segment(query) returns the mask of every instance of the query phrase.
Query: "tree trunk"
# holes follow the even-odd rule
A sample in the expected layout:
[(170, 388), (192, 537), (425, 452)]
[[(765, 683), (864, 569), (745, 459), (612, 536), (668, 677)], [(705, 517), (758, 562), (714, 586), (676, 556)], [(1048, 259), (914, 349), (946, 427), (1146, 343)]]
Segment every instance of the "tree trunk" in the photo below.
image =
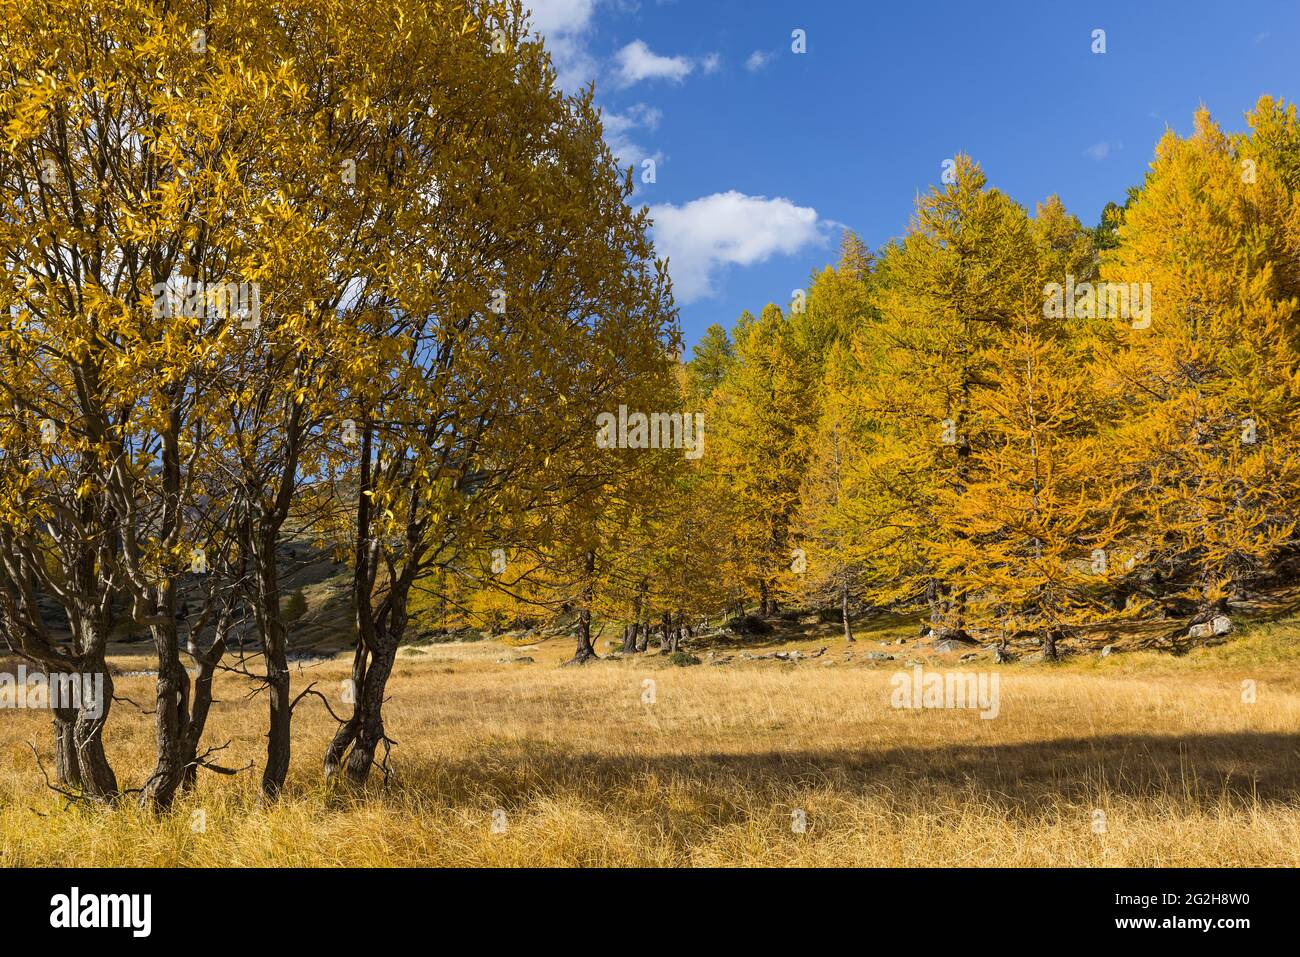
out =
[(1043, 658), (1047, 661), (1055, 661), (1059, 660), (1057, 645), (1058, 640), (1061, 636), (1057, 630), (1053, 629), (1049, 629), (1044, 633), (1043, 648)]
[(667, 653), (671, 651), (671, 617), (669, 611), (662, 612), (660, 634), (660, 649), (661, 653)]
[(158, 612), (164, 623), (152, 627), (158, 659), (158, 673), (155, 698), (155, 723), (156, 757), (155, 768), (143, 786), (139, 799), (141, 806), (163, 809), (169, 807), (182, 780), (184, 765), (182, 741), (188, 724), (189, 704), (189, 676), (180, 663), (178, 630), (175, 617), (175, 597), (173, 585), (167, 584), (160, 589)]
[(53, 719), (55, 738), (54, 757), (56, 780), (60, 785), (72, 789), (81, 789), (82, 783), (74, 738), (76, 710), (71, 708), (53, 710)]
[(351, 682), (353, 693), (353, 714), (338, 729), (326, 750), (324, 758), (324, 772), (327, 781), (332, 780), (337, 772), (358, 734), (361, 718), (359, 700), (361, 690), (364, 686), (369, 656), (363, 640), (359, 639), (354, 654)]
[(209, 651), (197, 661), (198, 673), (194, 682), (190, 714), (182, 737), (181, 750), (181, 788), (185, 791), (191, 791), (197, 783), (198, 762), (198, 746), (201, 741), (212, 702), (212, 686), (216, 665), (223, 657), (226, 643), (225, 636), (228, 623), (224, 620), (218, 626), (217, 637)]
[[(375, 607), (375, 616), (363, 631), (369, 635), (369, 649), (361, 641), (355, 654), (352, 676), (355, 701), (352, 717), (340, 727), (326, 751), (324, 763), (327, 781), (335, 777), (338, 768), (343, 767), (345, 778), (350, 785), (361, 786), (367, 782), (378, 749), (389, 744), (383, 718), (383, 706), (387, 682), (390, 678), (400, 641), (409, 621), (408, 602), (412, 576), (408, 571), (391, 584), (389, 595)], [(387, 775), (387, 753), (381, 765)]]
[(584, 558), (585, 582), (583, 589), (583, 606), (579, 611), (579, 626), (576, 650), (574, 656), (567, 664), (583, 664), (598, 657), (591, 643), (591, 611), (594, 593), (595, 552), (589, 550)]
[(267, 681), (269, 692), (269, 722), (267, 740), (267, 759), (262, 780), (262, 791), (264, 798), (275, 799), (279, 795), (287, 778), (291, 755), (291, 736), (290, 679), (286, 650), (280, 642), (266, 648)]
[(574, 656), (569, 663), (582, 664), (598, 657), (591, 643), (591, 615), (590, 608), (585, 607), (579, 610), (579, 627), (577, 635), (577, 643)]
[(767, 619), (772, 613), (771, 602), (769, 596), (768, 585), (765, 579), (760, 582), (760, 616)]
[(275, 550), (275, 536), (267, 534), (262, 541), (258, 556), (255, 613), (263, 647), (268, 695), (269, 720), (267, 736), (267, 755), (261, 787), (263, 797), (271, 801), (278, 797), (286, 780), (291, 758), (290, 672), (287, 660), (287, 636), (279, 608), (280, 593)]
[(365, 680), (357, 695), (356, 738), (345, 764), (345, 775), (352, 785), (362, 785), (366, 782), (378, 748), (386, 739), (382, 711), (383, 701), (387, 681), (390, 677), (396, 654), (396, 642), (388, 639), (392, 636), (384, 635), (385, 639), (375, 651), (366, 670)]
[(94, 801), (111, 802), (119, 797), (118, 783), (103, 746), (102, 733), (110, 712), (113, 696), (113, 683), (102, 650), (83, 657), (81, 665), (82, 674), (102, 676), (103, 690), (102, 713), (97, 717), (88, 714), (85, 708), (80, 709), (74, 722), (72, 740), (83, 794)]
[(850, 622), (848, 585), (845, 584), (841, 586), (841, 613), (843, 629), (843, 634), (846, 642), (854, 642), (854, 638)]
[(927, 587), (927, 597), (930, 607), (931, 637), (935, 642), (947, 639), (961, 641), (971, 641), (964, 628), (965, 595), (960, 595), (952, 599), (949, 587), (932, 578)]
[(624, 637), (624, 652), (634, 654), (645, 647), (639, 643), (639, 632), (644, 603), (644, 597), (647, 585), (644, 579), (639, 583), (634, 602), (632, 620), (628, 627), (629, 631)]

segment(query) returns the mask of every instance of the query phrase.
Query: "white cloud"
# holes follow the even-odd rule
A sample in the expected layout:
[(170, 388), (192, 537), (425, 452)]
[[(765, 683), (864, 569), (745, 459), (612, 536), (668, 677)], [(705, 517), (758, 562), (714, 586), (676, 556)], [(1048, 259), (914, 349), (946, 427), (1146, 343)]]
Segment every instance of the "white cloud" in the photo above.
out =
[(662, 204), (649, 207), (654, 221), (653, 236), (658, 255), (668, 258), (677, 301), (687, 303), (714, 295), (714, 282), (720, 270), (732, 265), (746, 266), (762, 262), (776, 255), (792, 255), (806, 246), (825, 244), (831, 224), (819, 218), (815, 209), (796, 205), (788, 199), (751, 196), (733, 190), (696, 199), (683, 205)]
[(527, 0), (526, 5), (532, 11), (531, 22), (534, 29), (542, 35), (557, 72), (557, 82), (562, 89), (572, 91), (583, 86), (596, 75), (596, 64), (587, 47), (586, 39), (598, 0)]
[(1111, 150), (1111, 145), (1105, 141), (1101, 141), (1090, 146), (1084, 151), (1086, 155), (1096, 161), (1103, 161), (1109, 157)]
[(659, 163), (664, 159), (661, 151), (652, 151), (639, 144), (634, 137), (637, 131), (652, 132), (657, 128), (663, 113), (658, 109), (639, 103), (620, 113), (605, 111), (601, 117), (606, 142), (614, 153), (621, 167), (633, 166), (639, 168), (643, 160), (652, 159)]
[(576, 32), (586, 29), (589, 24), (596, 4), (596, 0), (528, 0), (526, 6), (531, 10), (533, 27), (545, 35), (555, 32)]
[(770, 53), (760, 50), (755, 50), (747, 59), (745, 65), (747, 70), (751, 72), (756, 72), (765, 67), (772, 58)]
[(681, 82), (693, 71), (695, 64), (688, 58), (680, 56), (674, 57), (662, 56), (652, 52), (643, 40), (635, 40), (623, 47), (615, 56), (618, 69), (617, 79), (620, 85), (625, 87), (647, 79), (666, 79), (676, 82)]
[(721, 58), (719, 53), (713, 52), (704, 57), (701, 62), (702, 71), (707, 75), (713, 74), (719, 70), (721, 65)]

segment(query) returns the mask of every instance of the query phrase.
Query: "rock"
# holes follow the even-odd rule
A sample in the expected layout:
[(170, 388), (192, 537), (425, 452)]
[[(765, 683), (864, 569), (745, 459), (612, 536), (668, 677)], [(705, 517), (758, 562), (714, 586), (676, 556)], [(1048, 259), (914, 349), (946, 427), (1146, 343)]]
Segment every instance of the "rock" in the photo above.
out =
[(961, 651), (970, 647), (969, 642), (963, 642), (952, 638), (948, 638), (940, 641), (933, 646), (936, 651), (943, 652)]
[(994, 661), (999, 664), (1004, 664), (1014, 660), (1011, 654), (999, 646), (994, 646), (993, 653)]
[(880, 652), (868, 652), (866, 656), (868, 660), (879, 661), (890, 661), (894, 660), (894, 656)]
[(907, 643), (907, 639), (901, 637), (895, 640), (895, 645), (903, 645)]
[(1214, 630), (1212, 622), (1204, 622), (1193, 624), (1188, 630), (1188, 637), (1192, 639), (1203, 639), (1208, 638), (1214, 635)]
[(890, 647), (890, 643), (886, 641), (880, 641), (879, 644), (881, 647), (886, 648)]
[(965, 662), (973, 660), (977, 658), (978, 654), (974, 652), (970, 652), (962, 655), (959, 660), (962, 662)]
[(1226, 616), (1221, 615), (1214, 617), (1210, 623), (1213, 631), (1213, 634), (1217, 636), (1226, 634), (1233, 629), (1233, 625), (1230, 619)]
[(1108, 657), (1116, 653), (1113, 645), (1107, 644), (1101, 650), (1100, 657)]
[(929, 636), (931, 632), (929, 626), (923, 623), (920, 626), (918, 634), (919, 637), (924, 638)]
[(530, 656), (520, 656), (515, 658), (504, 657), (497, 659), (498, 663), (510, 663), (515, 664), (534, 663), (535, 659)]

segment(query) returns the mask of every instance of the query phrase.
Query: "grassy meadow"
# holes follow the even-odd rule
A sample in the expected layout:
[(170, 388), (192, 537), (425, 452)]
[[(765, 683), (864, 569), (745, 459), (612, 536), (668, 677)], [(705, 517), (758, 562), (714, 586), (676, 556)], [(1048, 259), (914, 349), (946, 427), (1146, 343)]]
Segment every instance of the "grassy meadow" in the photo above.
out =
[[(394, 779), (360, 794), (325, 789), (319, 759), (335, 725), (318, 699), (307, 697), (296, 711), (293, 766), (285, 799), (268, 808), (257, 798), (266, 706), (247, 678), (223, 674), (205, 742), (230, 745), (213, 759), (229, 767), (253, 766), (231, 778), (202, 771), (197, 790), (167, 816), (141, 811), (131, 801), (111, 810), (74, 806), (45, 787), (30, 741), (49, 770), (53, 752), (47, 713), (9, 710), (0, 715), (0, 858), (3, 864), (96, 866), (479, 865), (1239, 866), (1300, 864), (1300, 681), (1297, 677), (1297, 622), (1284, 620), (1255, 628), (1224, 645), (1176, 657), (1152, 652), (1077, 656), (1059, 665), (958, 660), (923, 648), (905, 622), (862, 633), (851, 647), (835, 636), (796, 633), (698, 651), (704, 663), (681, 668), (656, 653), (561, 669), (572, 645), (561, 637), (521, 649), (502, 639), (403, 648), (389, 689), (388, 734), (397, 741)], [(985, 721), (974, 711), (892, 709), (890, 676), (913, 661), (938, 669), (983, 669), (1000, 675), (1000, 714)], [(119, 699), (108, 728), (107, 748), (123, 787), (138, 787), (152, 765), (152, 718)], [(337, 703), (350, 659), (342, 655), (295, 668), (295, 693), (312, 683)], [(117, 695), (150, 708), (154, 679), (124, 674), (152, 666), (148, 658), (115, 656)], [(821, 657), (790, 662), (740, 655), (823, 648)], [(1255, 681), (1256, 702), (1242, 701), (1244, 680)], [(867, 660), (870, 651), (896, 660)]]

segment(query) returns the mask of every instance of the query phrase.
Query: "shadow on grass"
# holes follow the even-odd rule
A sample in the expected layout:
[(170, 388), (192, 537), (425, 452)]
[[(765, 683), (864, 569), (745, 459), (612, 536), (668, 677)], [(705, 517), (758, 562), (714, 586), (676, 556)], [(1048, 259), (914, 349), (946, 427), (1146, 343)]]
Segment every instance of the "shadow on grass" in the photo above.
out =
[(792, 792), (829, 788), (847, 797), (888, 794), (898, 803), (942, 797), (946, 793), (967, 801), (972, 797), (1007, 812), (1038, 816), (1047, 805), (1093, 801), (1101, 794), (1136, 799), (1172, 800), (1187, 808), (1221, 808), (1225, 801), (1241, 807), (1255, 802), (1300, 808), (1300, 734), (1231, 733), (1189, 736), (1119, 735), (1011, 744), (892, 748), (881, 751), (784, 751), (749, 754), (703, 753), (696, 755), (607, 756), (557, 744), (499, 743), (458, 759), (404, 768), (408, 788), (434, 785), (443, 798), (454, 802), (481, 800), (486, 791), (506, 807), (526, 805), (540, 794), (575, 793), (600, 804), (617, 794), (630, 794), (652, 782), (707, 794), (724, 806), (790, 797)]

